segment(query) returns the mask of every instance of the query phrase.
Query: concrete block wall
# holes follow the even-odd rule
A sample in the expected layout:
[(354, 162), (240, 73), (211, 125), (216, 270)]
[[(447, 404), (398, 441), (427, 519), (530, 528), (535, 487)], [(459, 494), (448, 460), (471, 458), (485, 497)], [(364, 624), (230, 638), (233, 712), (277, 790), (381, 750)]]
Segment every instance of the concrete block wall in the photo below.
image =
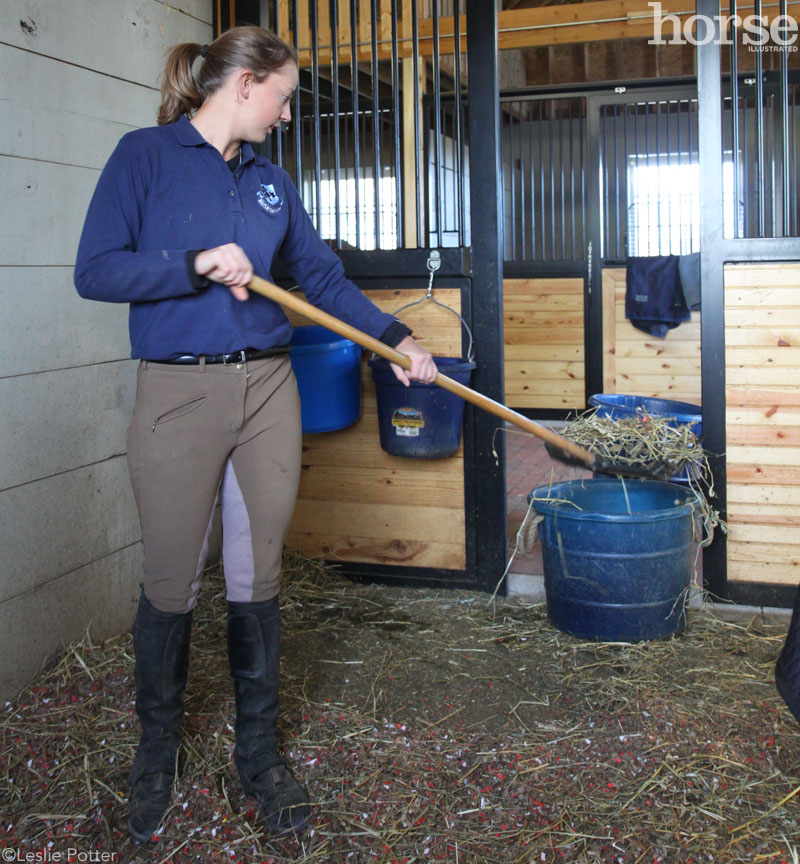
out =
[(73, 263), (84, 216), (100, 171), (119, 138), (130, 129), (154, 124), (159, 101), (158, 78), (169, 46), (182, 41), (211, 42), (212, 0), (27, 0), (7, 0), (0, 15), (0, 104), (3, 108), (0, 130), (0, 438), (0, 700), (12, 697), (54, 652), (88, 631), (98, 640), (131, 627), (142, 569), (140, 532), (125, 461), (125, 437), (135, 392), (135, 363), (129, 359), (126, 306), (80, 300), (72, 284)]

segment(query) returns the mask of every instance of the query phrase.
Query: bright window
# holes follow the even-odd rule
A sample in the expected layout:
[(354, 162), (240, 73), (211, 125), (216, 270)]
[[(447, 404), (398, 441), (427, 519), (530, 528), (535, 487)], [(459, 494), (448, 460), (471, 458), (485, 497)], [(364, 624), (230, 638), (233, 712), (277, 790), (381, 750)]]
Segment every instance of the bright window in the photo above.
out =
[[(628, 253), (630, 257), (687, 254), (700, 250), (700, 203), (699, 188), (700, 170), (698, 161), (689, 161), (688, 153), (681, 159), (677, 154), (667, 159), (663, 154), (659, 156), (646, 156), (632, 157), (629, 164), (628, 187)], [(724, 235), (731, 238), (734, 234), (734, 167), (732, 161), (724, 161), (723, 166), (723, 189)], [(743, 217), (740, 206), (740, 222)]]
[[(364, 250), (376, 249), (375, 226), (375, 185), (371, 177), (361, 177), (358, 182), (358, 208), (356, 204), (356, 179), (343, 174), (340, 178), (338, 208), (340, 237), (347, 246)], [(310, 211), (323, 239), (335, 239), (337, 205), (335, 181), (329, 172), (323, 172), (320, 188), (320, 206), (318, 214), (316, 204), (316, 183), (311, 179), (306, 183), (307, 197), (312, 203)], [(395, 179), (389, 175), (380, 179), (379, 245), (381, 249), (394, 249), (398, 246), (396, 229), (397, 209)], [(356, 212), (358, 212), (358, 238), (356, 234)]]

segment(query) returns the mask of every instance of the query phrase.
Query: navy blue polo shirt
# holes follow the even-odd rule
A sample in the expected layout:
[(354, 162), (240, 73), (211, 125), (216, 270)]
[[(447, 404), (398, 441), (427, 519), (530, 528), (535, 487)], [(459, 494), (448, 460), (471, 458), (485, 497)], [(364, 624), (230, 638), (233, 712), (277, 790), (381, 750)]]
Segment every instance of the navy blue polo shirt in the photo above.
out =
[(220, 152), (208, 143), (184, 116), (175, 123), (129, 132), (120, 141), (101, 174), (88, 211), (78, 251), (74, 279), (79, 295), (90, 299), (130, 303), (129, 322), (132, 358), (169, 359), (185, 354), (215, 354), (248, 348), (263, 349), (289, 343), (292, 328), (280, 305), (252, 292), (248, 301), (238, 302), (226, 287), (212, 281), (207, 288), (196, 288), (186, 265), (187, 253), (233, 242), (241, 246), (258, 274), (267, 277), (278, 254), (312, 303), (379, 339), (395, 319), (374, 306), (345, 275), (340, 260), (319, 237), (287, 173), (243, 143), (241, 165), (232, 173)]

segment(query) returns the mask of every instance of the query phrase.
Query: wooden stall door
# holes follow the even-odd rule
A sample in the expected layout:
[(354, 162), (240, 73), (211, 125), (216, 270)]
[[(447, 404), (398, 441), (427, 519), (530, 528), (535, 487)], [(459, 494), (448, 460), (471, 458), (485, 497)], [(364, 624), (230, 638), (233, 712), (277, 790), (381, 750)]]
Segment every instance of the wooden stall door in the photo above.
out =
[(726, 417), (727, 435), (727, 491), (729, 531), (727, 542), (727, 572), (729, 581), (795, 584), (800, 580), (800, 264), (764, 264), (730, 265), (725, 268)]
[[(462, 570), (466, 567), (464, 473), (463, 443), (456, 455), (446, 459), (422, 460), (391, 456), (380, 448), (374, 383), (364, 355), (362, 362), (362, 415), (356, 425), (340, 431), (303, 436), (302, 471), (298, 499), (286, 546), (327, 560)], [(455, 316), (433, 303), (425, 302), (402, 312), (401, 317), (427, 349), (439, 356), (460, 357), (462, 350), (461, 323)], [(366, 290), (365, 294), (384, 311), (393, 312), (410, 300), (408, 290)], [(436, 289), (436, 299), (460, 312), (460, 289)], [(311, 323), (296, 316), (291, 318), (294, 327)]]
[(585, 408), (584, 319), (584, 278), (543, 278), (507, 279), (503, 283), (505, 378), (506, 403), (517, 410), (556, 409), (573, 411)]
[(602, 273), (603, 299), (603, 392), (616, 393), (682, 401), (699, 405), (701, 401), (701, 357), (700, 312), (691, 312), (691, 319), (670, 331), (664, 339), (654, 337), (634, 327), (625, 317), (626, 272), (624, 268), (606, 268)]

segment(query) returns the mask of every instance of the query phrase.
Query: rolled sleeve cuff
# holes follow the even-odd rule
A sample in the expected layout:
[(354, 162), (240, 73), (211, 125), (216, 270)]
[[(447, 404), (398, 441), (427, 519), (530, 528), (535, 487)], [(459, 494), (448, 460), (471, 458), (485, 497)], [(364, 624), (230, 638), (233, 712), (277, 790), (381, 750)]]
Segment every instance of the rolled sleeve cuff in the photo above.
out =
[(380, 341), (391, 347), (395, 347), (406, 337), (412, 335), (412, 330), (399, 320), (394, 320), (380, 336)]
[(193, 288), (198, 291), (209, 287), (210, 281), (204, 276), (197, 273), (195, 269), (195, 259), (204, 250), (190, 250), (186, 252), (186, 265), (189, 278)]

